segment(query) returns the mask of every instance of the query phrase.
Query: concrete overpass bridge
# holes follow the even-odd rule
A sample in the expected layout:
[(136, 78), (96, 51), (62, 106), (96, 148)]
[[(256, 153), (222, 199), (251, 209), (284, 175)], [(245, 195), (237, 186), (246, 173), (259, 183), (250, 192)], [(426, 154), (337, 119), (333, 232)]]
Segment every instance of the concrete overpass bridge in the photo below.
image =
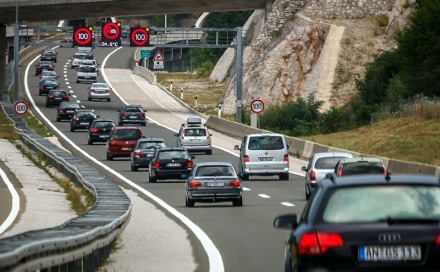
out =
[(19, 21), (37, 22), (67, 19), (75, 19), (91, 17), (126, 16), (153, 15), (186, 13), (217, 12), (247, 10), (265, 9), (267, 4), (270, 0), (224, 0), (220, 1), (204, 0), (99, 0), (0, 0), (0, 24), (9, 24), (15, 22), (17, 2), (19, 13)]

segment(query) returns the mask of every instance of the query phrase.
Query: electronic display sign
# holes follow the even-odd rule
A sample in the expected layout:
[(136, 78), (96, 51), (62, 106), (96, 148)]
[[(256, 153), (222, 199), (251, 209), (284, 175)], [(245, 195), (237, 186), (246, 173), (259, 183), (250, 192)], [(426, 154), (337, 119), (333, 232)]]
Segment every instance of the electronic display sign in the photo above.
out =
[(121, 46), (121, 24), (119, 23), (108, 22), (104, 24), (103, 25), (101, 29), (101, 46), (106, 47), (117, 47)]
[(135, 27), (131, 27), (129, 36), (130, 38), (130, 46), (133, 47), (145, 47), (149, 46), (149, 28)]
[(73, 34), (73, 46), (86, 47), (92, 47), (93, 43), (93, 38), (92, 40), (93, 35), (92, 30), (93, 32), (93, 27), (74, 27)]

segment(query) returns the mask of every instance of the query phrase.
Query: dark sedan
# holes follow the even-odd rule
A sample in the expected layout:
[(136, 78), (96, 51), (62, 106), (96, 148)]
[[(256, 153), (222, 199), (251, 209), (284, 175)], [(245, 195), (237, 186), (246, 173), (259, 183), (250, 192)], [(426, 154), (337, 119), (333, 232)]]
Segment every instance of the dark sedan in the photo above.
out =
[(53, 79), (41, 79), (39, 83), (39, 94), (40, 96), (44, 94), (48, 95), (47, 94), (52, 90), (58, 90), (60, 85), (57, 80)]
[(440, 247), (440, 186), (439, 177), (423, 175), (362, 175), (339, 177), (333, 174), (322, 182), (307, 204), (298, 223), (296, 214), (278, 216), (273, 223), (276, 228), (291, 229), (291, 234), (286, 244), (285, 263), (285, 271), (434, 271), (439, 271)]
[(136, 171), (140, 168), (149, 168), (149, 164), (154, 155), (156, 148), (163, 148), (167, 147), (165, 140), (161, 138), (143, 138), (138, 140), (134, 150), (131, 154), (131, 170)]
[(70, 131), (73, 132), (78, 129), (90, 129), (88, 128), (92, 125), (90, 124), (99, 116), (96, 116), (93, 109), (77, 109), (73, 114), (71, 119), (70, 120)]
[(57, 114), (56, 121), (69, 120), (71, 119), (76, 110), (82, 109), (84, 107), (79, 104), (81, 103), (68, 101), (64, 101), (60, 103), (57, 108)]
[(43, 70), (46, 70), (53, 71), (55, 66), (53, 64), (51, 61), (40, 61), (39, 63), (35, 65), (35, 74), (36, 76), (40, 74)]
[(145, 112), (141, 105), (125, 105), (121, 110), (117, 110), (119, 111), (119, 116), (118, 125), (120, 126), (126, 124), (139, 124), (143, 126), (146, 126)]
[(196, 164), (185, 184), (185, 202), (187, 207), (193, 207), (196, 202), (227, 202), (232, 201), (233, 206), (242, 206), (243, 196), (242, 185), (232, 164), (228, 162), (202, 162)]
[(70, 94), (63, 90), (51, 90), (46, 97), (46, 101), (45, 105), (46, 107), (57, 106), (63, 101), (69, 101), (69, 98)]
[(112, 129), (116, 126), (113, 120), (101, 119), (97, 119), (92, 122), (92, 123), (89, 129), (88, 138), (88, 144), (91, 145), (95, 142), (107, 142), (108, 139)]
[(157, 180), (172, 179), (187, 179), (192, 169), (194, 156), (190, 156), (188, 152), (185, 148), (165, 148), (163, 149), (157, 149), (153, 158), (150, 162), (149, 167), (149, 182), (155, 183)]
[(51, 49), (46, 49), (48, 50), (45, 50), (41, 53), (40, 58), (41, 61), (50, 61), (57, 62), (57, 52)]

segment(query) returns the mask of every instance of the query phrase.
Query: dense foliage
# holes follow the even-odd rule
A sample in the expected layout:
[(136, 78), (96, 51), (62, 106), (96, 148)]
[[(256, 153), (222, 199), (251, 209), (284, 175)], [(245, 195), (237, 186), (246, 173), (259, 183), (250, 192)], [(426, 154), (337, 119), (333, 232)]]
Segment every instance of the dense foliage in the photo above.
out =
[(398, 111), (402, 105), (402, 101), (408, 98), (421, 95), (431, 97), (440, 97), (440, 0), (425, 0), (420, 1), (410, 18), (410, 24), (396, 35), (397, 48), (383, 53), (367, 66), (365, 78), (356, 80), (357, 95), (345, 106), (341, 108), (333, 108), (325, 113), (319, 113), (320, 103), (311, 98), (307, 100), (300, 99), (292, 103), (286, 103), (278, 107), (273, 107), (269, 109), (260, 116), (261, 127), (294, 136), (301, 136), (334, 132), (354, 128), (368, 123), (385, 108), (390, 112)]

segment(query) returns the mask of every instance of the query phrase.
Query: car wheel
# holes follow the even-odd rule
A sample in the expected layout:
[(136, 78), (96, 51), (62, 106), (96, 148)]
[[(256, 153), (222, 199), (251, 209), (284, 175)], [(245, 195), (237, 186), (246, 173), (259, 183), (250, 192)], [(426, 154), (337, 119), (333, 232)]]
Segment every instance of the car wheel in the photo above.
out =
[(88, 141), (88, 145), (93, 145), (93, 142), (90, 138)]
[(46, 103), (45, 105), (46, 107), (50, 107), (49, 103)]
[(59, 122), (61, 121), (60, 117), (57, 116), (56, 121)]
[(112, 161), (113, 159), (113, 158), (110, 153), (107, 152), (106, 154), (107, 154), (106, 158), (108, 159), (106, 160)]
[(39, 90), (39, 96), (43, 95), (42, 94), (41, 90), (40, 92)]
[(157, 181), (157, 177), (153, 176), (150, 174), (149, 177), (149, 182), (152, 183), (156, 183)]
[(138, 171), (138, 167), (132, 164), (131, 165), (131, 171)]
[(88, 99), (88, 101), (91, 101), (92, 100), (89, 96)]
[(76, 83), (80, 83), (79, 79), (78, 81), (77, 79)]
[(282, 173), (280, 174), (279, 175), (279, 179), (282, 180), (289, 180), (289, 174), (287, 173)]
[(242, 206), (243, 204), (242, 198), (241, 198), (237, 200), (233, 200), (233, 206)]
[(242, 180), (247, 181), (249, 180), (249, 174), (244, 174), (243, 172), (242, 176)]
[(212, 155), (212, 150), (209, 150), (205, 153), (208, 155)]
[(112, 100), (109, 98), (106, 100), (109, 102)]
[(71, 133), (72, 132), (76, 131), (75, 130), (75, 129), (72, 125), (70, 128)]
[(310, 190), (308, 185), (306, 183), (305, 185), (305, 192), (306, 200), (309, 200), (310, 196)]
[(194, 207), (195, 201), (190, 199), (187, 195), (186, 197), (186, 202), (185, 200), (186, 207)]

